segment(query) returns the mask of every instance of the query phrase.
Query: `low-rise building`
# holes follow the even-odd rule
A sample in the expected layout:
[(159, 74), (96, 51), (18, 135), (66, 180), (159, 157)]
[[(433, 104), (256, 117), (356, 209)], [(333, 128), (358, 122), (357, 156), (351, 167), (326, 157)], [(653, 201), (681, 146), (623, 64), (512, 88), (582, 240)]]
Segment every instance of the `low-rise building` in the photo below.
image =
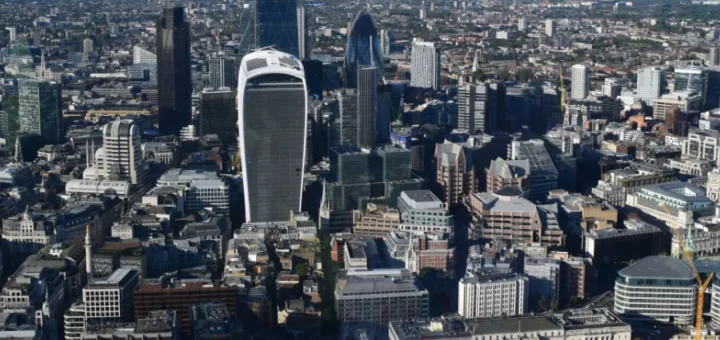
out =
[(460, 280), (458, 290), (458, 313), (465, 318), (484, 318), (505, 316), (509, 317), (526, 314), (528, 310), (530, 285), (528, 277), (522, 274), (512, 273), (508, 274), (480, 275), (468, 273), (465, 277)]
[(360, 236), (379, 237), (384, 237), (389, 232), (398, 230), (400, 223), (400, 215), (398, 210), (390, 208), (384, 205), (377, 205), (370, 202), (365, 209), (361, 211), (359, 220), (354, 223), (352, 228), (353, 234)]
[(640, 220), (626, 220), (624, 223), (626, 229), (612, 228), (586, 231), (584, 234), (583, 250), (584, 256), (592, 259), (594, 263), (598, 265), (635, 260), (639, 259), (652, 255), (657, 255), (667, 250), (668, 244), (666, 234), (659, 228)]
[(692, 226), (695, 218), (706, 216), (714, 214), (715, 208), (715, 204), (705, 196), (704, 190), (684, 182), (672, 182), (653, 185), (641, 188), (636, 194), (627, 194), (627, 205), (638, 208), (645, 213), (665, 223), (672, 228), (684, 228)]
[(400, 214), (400, 230), (416, 234), (435, 233), (446, 233), (452, 235), (454, 224), (454, 220), (453, 215), (449, 212), (447, 204), (444, 203), (429, 190), (408, 190), (401, 193), (397, 203)]
[(334, 295), (338, 320), (348, 324), (368, 322), (381, 323), (387, 323), (392, 320), (401, 320), (427, 317), (429, 313), (429, 292), (419, 284), (409, 271), (405, 270), (391, 269), (389, 270), (348, 271), (341, 271), (338, 275)]

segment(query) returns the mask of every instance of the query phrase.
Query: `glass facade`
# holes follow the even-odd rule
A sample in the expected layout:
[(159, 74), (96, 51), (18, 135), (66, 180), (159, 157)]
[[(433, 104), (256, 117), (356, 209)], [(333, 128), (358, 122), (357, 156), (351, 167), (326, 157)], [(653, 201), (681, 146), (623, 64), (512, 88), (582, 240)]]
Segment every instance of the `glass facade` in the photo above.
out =
[(370, 66), (383, 67), (381, 43), (378, 32), (372, 18), (368, 13), (363, 11), (359, 13), (354, 22), (348, 36), (343, 75), (345, 87), (354, 88), (358, 86), (358, 66)]
[(59, 83), (30, 79), (20, 79), (19, 82), (19, 112), (18, 110), (19, 120), (20, 132), (28, 134), (41, 136), (45, 142), (52, 143), (60, 143), (64, 135), (62, 108), (61, 89)]
[(296, 57), (300, 57), (299, 45), (298, 22), (298, 6), (296, 0), (258, 0), (256, 3), (256, 25), (255, 30), (257, 42), (257, 47), (267, 47), (271, 46), (276, 50), (290, 54)]
[(300, 209), (303, 177), (306, 113), (306, 97), (303, 79), (279, 73), (275, 73), (250, 78), (242, 92), (242, 111), (244, 148), (243, 152), (244, 174), (246, 189), (245, 196), (247, 209), (246, 215), (247, 221), (278, 221), (287, 220), (290, 209)]
[(180, 7), (164, 9), (163, 16), (158, 20), (156, 28), (157, 34), (157, 67), (159, 128), (165, 134), (177, 135), (181, 128), (191, 124), (191, 83), (190, 48), (190, 28), (185, 16), (184, 9)]

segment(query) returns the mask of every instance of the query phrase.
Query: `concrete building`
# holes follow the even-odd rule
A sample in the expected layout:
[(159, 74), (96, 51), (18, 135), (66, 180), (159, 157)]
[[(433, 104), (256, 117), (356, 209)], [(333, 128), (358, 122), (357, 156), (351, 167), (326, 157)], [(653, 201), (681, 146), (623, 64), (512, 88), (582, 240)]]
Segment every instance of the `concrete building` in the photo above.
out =
[(450, 315), (445, 315), (441, 318), (413, 320), (391, 321), (389, 325), (389, 340), (420, 340), (441, 339), (464, 340), (529, 339), (577, 340), (589, 340), (606, 339), (629, 340), (632, 333), (631, 326), (623, 321), (618, 315), (605, 308), (594, 309), (572, 309), (550, 315), (526, 315), (510, 317), (481, 318), (477, 319), (463, 319)]
[(653, 114), (654, 119), (665, 121), (667, 116), (676, 109), (681, 111), (681, 112), (693, 110), (698, 110), (702, 109), (703, 103), (703, 97), (699, 94), (692, 92), (679, 92), (675, 92), (663, 95), (654, 101)]
[(400, 214), (398, 210), (390, 208), (384, 205), (377, 205), (372, 203), (368, 203), (367, 207), (361, 211), (359, 219), (353, 224), (352, 233), (358, 236), (381, 237), (385, 237), (389, 232), (399, 230), (400, 224)]
[(557, 24), (554, 20), (550, 19), (546, 19), (548, 20), (545, 20), (545, 35), (549, 37), (551, 37), (555, 35), (557, 30)]
[(670, 169), (676, 170), (681, 174), (694, 176), (699, 177), (704, 177), (715, 168), (715, 162), (697, 159), (687, 158), (681, 160), (669, 159), (664, 166)]
[(194, 340), (211, 340), (236, 339), (240, 334), (235, 334), (235, 323), (225, 304), (213, 302), (204, 302), (190, 307), (190, 316), (192, 328), (190, 338)]
[(400, 214), (400, 230), (416, 234), (423, 235), (427, 233), (439, 233), (452, 235), (455, 221), (447, 206), (429, 190), (408, 190), (402, 192), (397, 203)]
[(615, 284), (614, 311), (627, 320), (643, 320), (652, 319), (662, 322), (671, 322), (676, 325), (693, 325), (697, 299), (697, 284), (692, 270), (685, 261), (674, 257), (662, 256), (649, 256), (619, 271)]
[(458, 313), (466, 319), (498, 317), (511, 317), (526, 314), (528, 309), (530, 287), (528, 278), (522, 274), (508, 274), (486, 275), (468, 274), (458, 282)]
[(659, 228), (640, 220), (626, 220), (624, 223), (626, 229), (621, 229), (609, 228), (597, 230), (591, 230), (584, 233), (583, 252), (585, 257), (592, 259), (594, 264), (608, 264), (623, 261), (628, 261), (640, 259), (652, 255), (657, 255), (667, 250), (666, 234)]
[(457, 128), (470, 134), (481, 133), (489, 134), (502, 127), (504, 114), (506, 88), (504, 84), (498, 83), (464, 84), (458, 88), (458, 101)]
[(665, 69), (658, 67), (648, 67), (637, 70), (637, 97), (649, 106), (654, 106), (654, 101), (662, 95), (662, 93), (665, 81)]
[(184, 195), (183, 199), (184, 211), (190, 213), (202, 210), (206, 208), (211, 207), (219, 212), (228, 212), (230, 207), (229, 185), (224, 181), (215, 173), (202, 170), (193, 170), (179, 169), (175, 168), (169, 170), (158, 179), (157, 183), (157, 187), (168, 187), (176, 189)]
[(411, 77), (410, 86), (414, 87), (432, 89), (437, 91), (440, 87), (440, 66), (441, 60), (440, 53), (440, 49), (431, 42), (414, 41), (412, 49), (411, 62)]
[(706, 186), (706, 192), (707, 198), (716, 203), (720, 203), (720, 170), (715, 170), (707, 174), (708, 180)]
[(138, 318), (136, 322), (118, 324), (96, 325), (90, 325), (82, 334), (80, 339), (85, 340), (104, 340), (108, 339), (119, 340), (153, 339), (158, 340), (175, 340), (180, 339), (178, 332), (178, 326), (177, 311), (167, 310), (160, 311), (154, 311), (142, 318)]
[(219, 89), (224, 87), (231, 88), (236, 88), (236, 78), (237, 74), (235, 67), (234, 60), (230, 58), (218, 57), (213, 57), (208, 60), (209, 67), (208, 68), (210, 87), (214, 89)]
[(718, 160), (718, 154), (720, 151), (720, 132), (713, 130), (707, 130), (691, 129), (688, 134), (687, 137), (682, 140), (682, 156), (689, 158), (699, 160), (711, 161), (714, 165)]
[[(684, 182), (671, 182), (643, 187), (636, 193), (627, 195), (627, 205), (638, 208), (645, 213), (665, 223), (668, 227), (675, 228), (684, 228), (692, 226), (695, 218), (714, 214), (714, 203), (705, 196), (705, 192), (701, 189)], [(670, 213), (665, 212), (666, 207)]]
[(435, 154), (437, 169), (436, 183), (441, 187), (443, 194), (443, 199), (450, 207), (462, 204), (464, 197), (477, 192), (477, 184), (471, 152), (467, 151), (462, 145), (447, 143), (449, 144), (437, 144)]
[(157, 56), (153, 53), (139, 46), (133, 46), (133, 64), (142, 64), (144, 63), (157, 64)]
[(44, 215), (36, 215), (31, 212), (25, 211), (25, 212), (3, 220), (2, 237), (3, 252), (6, 254), (12, 254), (10, 258), (11, 263), (20, 264), (28, 256), (36, 253), (42, 248), (54, 242), (55, 237), (52, 224), (45, 220)]
[(122, 268), (112, 273), (110, 276), (102, 278), (94, 278), (83, 290), (83, 299), (86, 324), (109, 322), (124, 322), (131, 321), (134, 316), (135, 290), (138, 284), (138, 272), (130, 269)]
[(521, 192), (515, 188), (505, 188), (492, 193), (488, 192), (478, 193), (470, 196), (469, 201), (470, 208), (474, 224), (480, 224), (478, 235), (471, 236), (490, 240), (499, 238), (514, 243), (522, 243), (526, 244), (537, 243), (545, 245), (564, 245), (563, 231), (559, 227), (557, 216), (551, 207), (536, 205), (521, 196)]
[(530, 185), (528, 198), (532, 200), (540, 200), (545, 199), (550, 191), (558, 188), (558, 171), (553, 162), (542, 140), (536, 139), (525, 141), (512, 141), (508, 147), (507, 160), (517, 160), (528, 159), (530, 163), (530, 172), (529, 177)]
[(529, 179), (531, 170), (529, 160), (525, 159), (514, 161), (506, 161), (499, 157), (495, 160), (492, 160), (489, 167), (485, 170), (487, 178), (486, 192), (492, 192), (507, 187), (513, 187), (517, 188), (523, 192), (523, 196), (528, 197), (530, 187), (530, 183)]
[(428, 291), (420, 286), (415, 280), (408, 270), (390, 270), (348, 271), (341, 271), (338, 275), (334, 295), (338, 320), (348, 324), (368, 322), (381, 323), (386, 323), (392, 320), (423, 318), (427, 317), (429, 312), (429, 298)]
[(534, 307), (538, 307), (539, 301), (544, 300), (545, 304), (545, 308), (549, 308), (553, 301), (559, 301), (560, 297), (561, 268), (560, 261), (552, 258), (526, 257), (524, 265), (524, 273), (529, 279), (530, 288), (529, 299), (534, 302)]
[(572, 80), (571, 89), (571, 99), (578, 100), (583, 100), (588, 96), (590, 88), (590, 71), (588, 67), (584, 65), (578, 64), (572, 66), (571, 71)]
[(148, 165), (144, 160), (142, 154), (142, 145), (139, 127), (135, 124), (133, 120), (120, 120), (119, 118), (103, 127), (103, 145), (95, 152), (93, 165), (84, 171), (83, 178), (88, 180), (97, 179), (112, 181), (127, 181), (133, 184), (144, 184), (148, 169)]

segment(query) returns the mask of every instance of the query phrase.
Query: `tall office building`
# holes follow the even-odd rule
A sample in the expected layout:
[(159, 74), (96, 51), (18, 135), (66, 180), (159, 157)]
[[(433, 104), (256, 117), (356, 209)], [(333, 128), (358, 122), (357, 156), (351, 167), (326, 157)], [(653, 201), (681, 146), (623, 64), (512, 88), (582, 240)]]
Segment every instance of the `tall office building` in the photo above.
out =
[(217, 134), (224, 144), (228, 145), (237, 140), (237, 108), (235, 104), (235, 93), (228, 87), (222, 87), (214, 90), (207, 89), (202, 92), (200, 96), (199, 131), (200, 136), (211, 134)]
[(429, 42), (414, 42), (413, 45), (411, 57), (411, 77), (410, 86), (421, 88), (431, 88), (435, 90), (439, 89), (440, 79), (440, 49), (435, 47), (433, 43)]
[(711, 46), (708, 53), (707, 60), (707, 65), (710, 66), (720, 66), (720, 47), (718, 46)]
[(245, 56), (242, 61), (238, 83), (238, 120), (239, 140), (244, 178), (245, 215), (247, 222), (279, 221), (286, 220), (290, 210), (300, 209), (303, 184), (303, 173), (306, 150), (307, 115), (307, 92), (302, 64), (290, 54), (267, 49), (256, 51)]
[(235, 88), (236, 84), (235, 80), (236, 74), (234, 60), (230, 58), (214, 57), (209, 60), (209, 73), (210, 87), (214, 89), (219, 89), (223, 87)]
[(706, 93), (707, 81), (707, 69), (695, 67), (688, 68), (679, 68), (674, 70), (674, 92), (693, 92), (704, 98)]
[(358, 100), (357, 104), (358, 122), (358, 137), (357, 146), (364, 148), (370, 148), (375, 147), (377, 135), (377, 124), (378, 120), (377, 113), (378, 106), (377, 79), (379, 73), (377, 67), (364, 67), (358, 70)]
[(584, 65), (578, 64), (572, 66), (572, 71), (571, 98), (575, 100), (580, 100), (584, 99), (588, 96), (590, 88), (590, 78), (589, 80), (590, 73), (589, 68)]
[(548, 18), (545, 22), (545, 34), (549, 37), (553, 37), (556, 33), (557, 27), (557, 23), (553, 20)]
[(143, 184), (148, 168), (147, 163), (143, 160), (140, 131), (137, 125), (131, 120), (122, 120), (118, 119), (103, 126), (103, 146), (98, 149), (95, 153), (95, 166), (86, 171), (86, 176), (91, 171), (95, 171), (94, 177), (109, 180), (126, 180), (134, 184)]
[(300, 30), (305, 31), (304, 22), (299, 22), (299, 18), (304, 18), (304, 8), (298, 6), (297, 0), (257, 0), (255, 4), (256, 8), (255, 28), (256, 44), (258, 48), (271, 47), (279, 51), (287, 53), (299, 58), (304, 54), (300, 52), (305, 49), (305, 45), (301, 47)]
[(92, 39), (88, 38), (87, 38), (83, 40), (83, 54), (89, 55), (90, 53), (91, 55), (94, 49), (94, 42)]
[(529, 279), (530, 287), (529, 299), (537, 304), (543, 297), (548, 307), (553, 300), (559, 301), (560, 295), (560, 262), (554, 258), (531, 257), (525, 257), (524, 272)]
[(471, 134), (478, 133), (492, 133), (497, 129), (502, 127), (504, 119), (505, 91), (504, 84), (494, 83), (492, 84), (466, 84), (458, 88), (458, 129), (464, 130)]
[(392, 34), (390, 30), (386, 28), (387, 29), (381, 29), (380, 33), (380, 37), (382, 54), (387, 55), (391, 54)]
[(53, 81), (45, 81), (33, 79), (19, 79), (19, 110), (18, 110), (20, 130), (21, 133), (41, 136), (45, 142), (53, 144), (61, 142), (64, 137), (64, 131), (62, 109), (61, 89), (60, 84)]
[(524, 17), (522, 17), (518, 19), (517, 28), (520, 31), (525, 31), (527, 28), (527, 19)]
[(190, 28), (185, 16), (184, 8), (180, 7), (164, 8), (162, 16), (157, 22), (156, 30), (157, 54), (158, 102), (159, 128), (163, 133), (177, 135), (182, 127), (190, 125), (191, 121), (191, 102), (192, 88), (190, 62)]
[(9, 42), (11, 43), (16, 41), (17, 39), (17, 31), (16, 27), (6, 27), (7, 32), (8, 30), (9, 38)]
[(298, 49), (299, 53), (298, 58), (302, 60), (310, 59), (310, 47), (308, 33), (306, 25), (307, 25), (307, 12), (303, 5), (298, 5), (297, 10), (298, 36)]
[(639, 69), (637, 75), (637, 97), (643, 101), (649, 106), (653, 106), (655, 100), (661, 96), (665, 79), (665, 70), (659, 67), (646, 67), (648, 68)]
[(367, 12), (361, 11), (357, 16), (354, 21), (348, 36), (343, 72), (343, 76), (345, 87), (354, 88), (358, 85), (358, 73), (361, 68), (368, 66), (373, 66), (382, 71), (382, 54), (381, 41), (372, 18)]

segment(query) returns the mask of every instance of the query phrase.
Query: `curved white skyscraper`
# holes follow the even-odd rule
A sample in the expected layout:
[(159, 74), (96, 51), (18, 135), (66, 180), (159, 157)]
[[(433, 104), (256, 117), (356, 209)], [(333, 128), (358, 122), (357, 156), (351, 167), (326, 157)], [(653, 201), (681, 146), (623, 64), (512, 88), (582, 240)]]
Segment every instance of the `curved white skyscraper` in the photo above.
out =
[(290, 210), (300, 210), (303, 185), (303, 173), (306, 148), (307, 114), (307, 90), (302, 62), (290, 54), (269, 49), (252, 52), (244, 57), (239, 70), (237, 95), (239, 144), (244, 180), (243, 179), (246, 222), (285, 221), (289, 219)]

